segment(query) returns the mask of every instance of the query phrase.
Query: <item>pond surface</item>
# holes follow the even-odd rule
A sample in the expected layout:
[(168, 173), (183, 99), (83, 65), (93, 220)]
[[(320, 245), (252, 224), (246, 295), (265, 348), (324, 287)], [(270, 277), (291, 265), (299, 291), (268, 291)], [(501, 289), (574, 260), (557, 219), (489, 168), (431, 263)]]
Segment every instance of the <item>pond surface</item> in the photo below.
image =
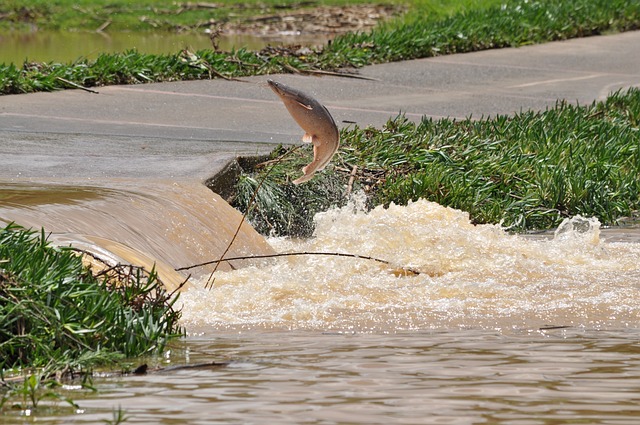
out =
[[(114, 53), (134, 49), (144, 53), (155, 54), (174, 54), (185, 48), (194, 51), (213, 48), (208, 34), (140, 33), (107, 33), (85, 32), (50, 32), (38, 31), (29, 33), (0, 33), (0, 63), (10, 63), (21, 64), (25, 61), (48, 62), (52, 61), (64, 63), (85, 59), (94, 59), (102, 53)], [(262, 37), (247, 35), (226, 35), (220, 38), (219, 49), (224, 50), (245, 47), (252, 50), (259, 50), (267, 45), (294, 44), (322, 44), (327, 38), (323, 36), (303, 37), (298, 35), (271, 37)]]
[[(425, 201), (363, 213), (357, 199), (349, 206), (317, 215), (315, 236), (307, 240), (269, 239), (278, 252), (346, 252), (388, 260), (391, 266), (364, 259), (311, 256), (287, 257), (217, 274), (211, 290), (204, 289), (205, 278), (181, 294), (184, 322), (190, 337), (173, 343), (167, 352), (152, 361), (150, 366), (192, 365), (218, 361), (222, 366), (171, 370), (139, 376), (96, 377), (97, 394), (69, 387), (67, 394), (79, 404), (77, 410), (60, 403), (45, 403), (35, 411), (11, 411), (3, 418), (6, 423), (98, 423), (113, 419), (112, 410), (122, 408), (128, 417), (127, 424), (361, 424), (636, 424), (640, 413), (640, 322), (640, 232), (637, 227), (615, 232), (601, 229), (597, 220), (578, 217), (566, 220), (553, 235), (533, 238), (509, 234), (496, 225), (472, 225), (466, 213)], [(419, 274), (402, 274), (402, 267), (410, 267)]]

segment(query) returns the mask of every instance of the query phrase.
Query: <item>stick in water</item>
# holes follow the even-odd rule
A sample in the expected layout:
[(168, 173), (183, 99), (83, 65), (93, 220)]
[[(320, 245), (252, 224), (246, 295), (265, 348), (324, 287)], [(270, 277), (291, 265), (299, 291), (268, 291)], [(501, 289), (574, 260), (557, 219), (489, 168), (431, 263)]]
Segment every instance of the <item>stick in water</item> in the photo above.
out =
[[(386, 265), (393, 266), (389, 261), (374, 257), (347, 253), (331, 252), (290, 252), (288, 253), (282, 253), (258, 255), (231, 257), (224, 259), (207, 261), (189, 266), (174, 269), (177, 271), (182, 271), (217, 263), (224, 261), (245, 260), (263, 259), (284, 257), (297, 256), (327, 256), (344, 257), (374, 261)], [(409, 267), (399, 267), (396, 269), (399, 269), (415, 275), (421, 274), (422, 272), (416, 269)]]
[[(312, 143), (314, 147), (314, 158), (312, 162), (303, 168), (304, 175), (292, 182), (295, 184), (300, 184), (311, 179), (316, 172), (325, 168), (339, 147), (339, 131), (332, 116), (324, 106), (312, 97), (298, 90), (272, 80), (268, 80), (269, 87), (279, 96), (294, 119), (305, 132), (302, 141)], [(259, 190), (271, 171), (284, 157), (298, 148), (294, 148), (283, 155), (272, 165), (255, 190), (244, 214), (231, 240), (220, 258), (215, 264), (214, 269), (207, 280), (205, 288), (210, 289), (213, 285), (213, 276), (219, 265), (224, 259), (238, 235), (248, 213), (252, 207)]]
[[(206, 282), (205, 289), (211, 289), (215, 279), (212, 277), (217, 270), (220, 263), (224, 261), (232, 261), (232, 259), (225, 260), (225, 257), (236, 239), (243, 224), (246, 220), (246, 217), (251, 209), (254, 205), (258, 192), (268, 176), (275, 166), (280, 162), (288, 155), (294, 152), (299, 147), (294, 147), (294, 148), (286, 152), (276, 160), (265, 174), (254, 191), (245, 211), (242, 216), (239, 224), (233, 236), (219, 260), (213, 261), (206, 264), (210, 264), (215, 263), (214, 268)], [(183, 270), (186, 268), (182, 268), (179, 270)]]

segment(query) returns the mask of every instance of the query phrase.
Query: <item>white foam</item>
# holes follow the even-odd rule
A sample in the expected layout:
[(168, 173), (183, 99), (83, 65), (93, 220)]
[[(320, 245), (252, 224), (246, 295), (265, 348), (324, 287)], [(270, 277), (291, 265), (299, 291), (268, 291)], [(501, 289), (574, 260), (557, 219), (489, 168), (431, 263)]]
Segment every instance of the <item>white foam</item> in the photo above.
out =
[[(578, 217), (565, 221), (549, 241), (509, 234), (497, 225), (472, 225), (467, 213), (422, 200), (403, 206), (379, 207), (365, 214), (360, 200), (340, 209), (334, 209), (317, 215), (315, 236), (307, 240), (271, 239), (271, 244), (280, 252), (340, 252), (374, 257), (391, 262), (393, 267), (364, 259), (312, 256), (286, 257), (270, 261), (263, 266), (218, 273), (212, 291), (195, 287), (182, 295), (184, 324), (188, 327), (211, 326), (219, 328), (239, 328), (248, 327), (374, 331), (459, 327), (501, 328), (564, 325), (595, 327), (612, 326), (637, 326), (640, 310), (640, 243), (602, 243), (597, 219)], [(397, 277), (391, 270), (399, 267), (411, 267), (420, 271), (418, 276)]]

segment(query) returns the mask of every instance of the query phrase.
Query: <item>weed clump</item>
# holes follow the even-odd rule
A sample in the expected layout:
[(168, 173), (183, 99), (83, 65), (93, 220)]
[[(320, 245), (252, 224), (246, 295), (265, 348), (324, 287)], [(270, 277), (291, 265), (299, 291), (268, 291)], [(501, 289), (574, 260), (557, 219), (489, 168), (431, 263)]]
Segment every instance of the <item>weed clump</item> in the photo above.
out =
[(180, 312), (173, 309), (176, 300), (167, 294), (154, 271), (146, 272), (138, 268), (130, 268), (125, 281), (113, 274), (114, 270), (102, 276), (95, 276), (82, 262), (82, 258), (70, 248), (57, 248), (48, 244), (44, 232), (38, 233), (11, 224), (0, 230), (0, 368), (9, 369), (18, 367), (41, 368), (51, 371), (85, 370), (95, 365), (161, 350), (169, 339), (184, 333), (178, 323)]
[(316, 174), (313, 179), (303, 184), (296, 185), (291, 182), (302, 174), (301, 168), (311, 161), (311, 149), (291, 149), (278, 147), (261, 163), (241, 168), (232, 194), (227, 198), (231, 205), (243, 212), (248, 210), (247, 220), (261, 234), (273, 236), (283, 236), (310, 237), (314, 229), (313, 218), (317, 212), (325, 211), (331, 207), (346, 205), (345, 188), (341, 174), (324, 172)]

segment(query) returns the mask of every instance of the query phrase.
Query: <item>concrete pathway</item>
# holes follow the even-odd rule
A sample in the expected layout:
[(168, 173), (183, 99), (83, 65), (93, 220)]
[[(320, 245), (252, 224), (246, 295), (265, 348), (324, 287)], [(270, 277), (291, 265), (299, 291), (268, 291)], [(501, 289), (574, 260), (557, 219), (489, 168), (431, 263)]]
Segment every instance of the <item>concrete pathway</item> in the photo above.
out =
[[(0, 97), (0, 180), (57, 179), (81, 181), (86, 179), (129, 178), (205, 179), (216, 173), (234, 156), (265, 153), (278, 143), (298, 143), (302, 133), (278, 99), (264, 83), (267, 77), (261, 76), (234, 82), (221, 80), (166, 83), (98, 88), (99, 95), (77, 90)], [(605, 97), (612, 91), (640, 85), (640, 31), (511, 49), (494, 50), (372, 66), (362, 69), (361, 74), (375, 80), (289, 75), (275, 75), (270, 77), (313, 94), (327, 106), (340, 125), (379, 126), (402, 111), (413, 121), (423, 117), (476, 117), (552, 107), (558, 98), (585, 104)]]

